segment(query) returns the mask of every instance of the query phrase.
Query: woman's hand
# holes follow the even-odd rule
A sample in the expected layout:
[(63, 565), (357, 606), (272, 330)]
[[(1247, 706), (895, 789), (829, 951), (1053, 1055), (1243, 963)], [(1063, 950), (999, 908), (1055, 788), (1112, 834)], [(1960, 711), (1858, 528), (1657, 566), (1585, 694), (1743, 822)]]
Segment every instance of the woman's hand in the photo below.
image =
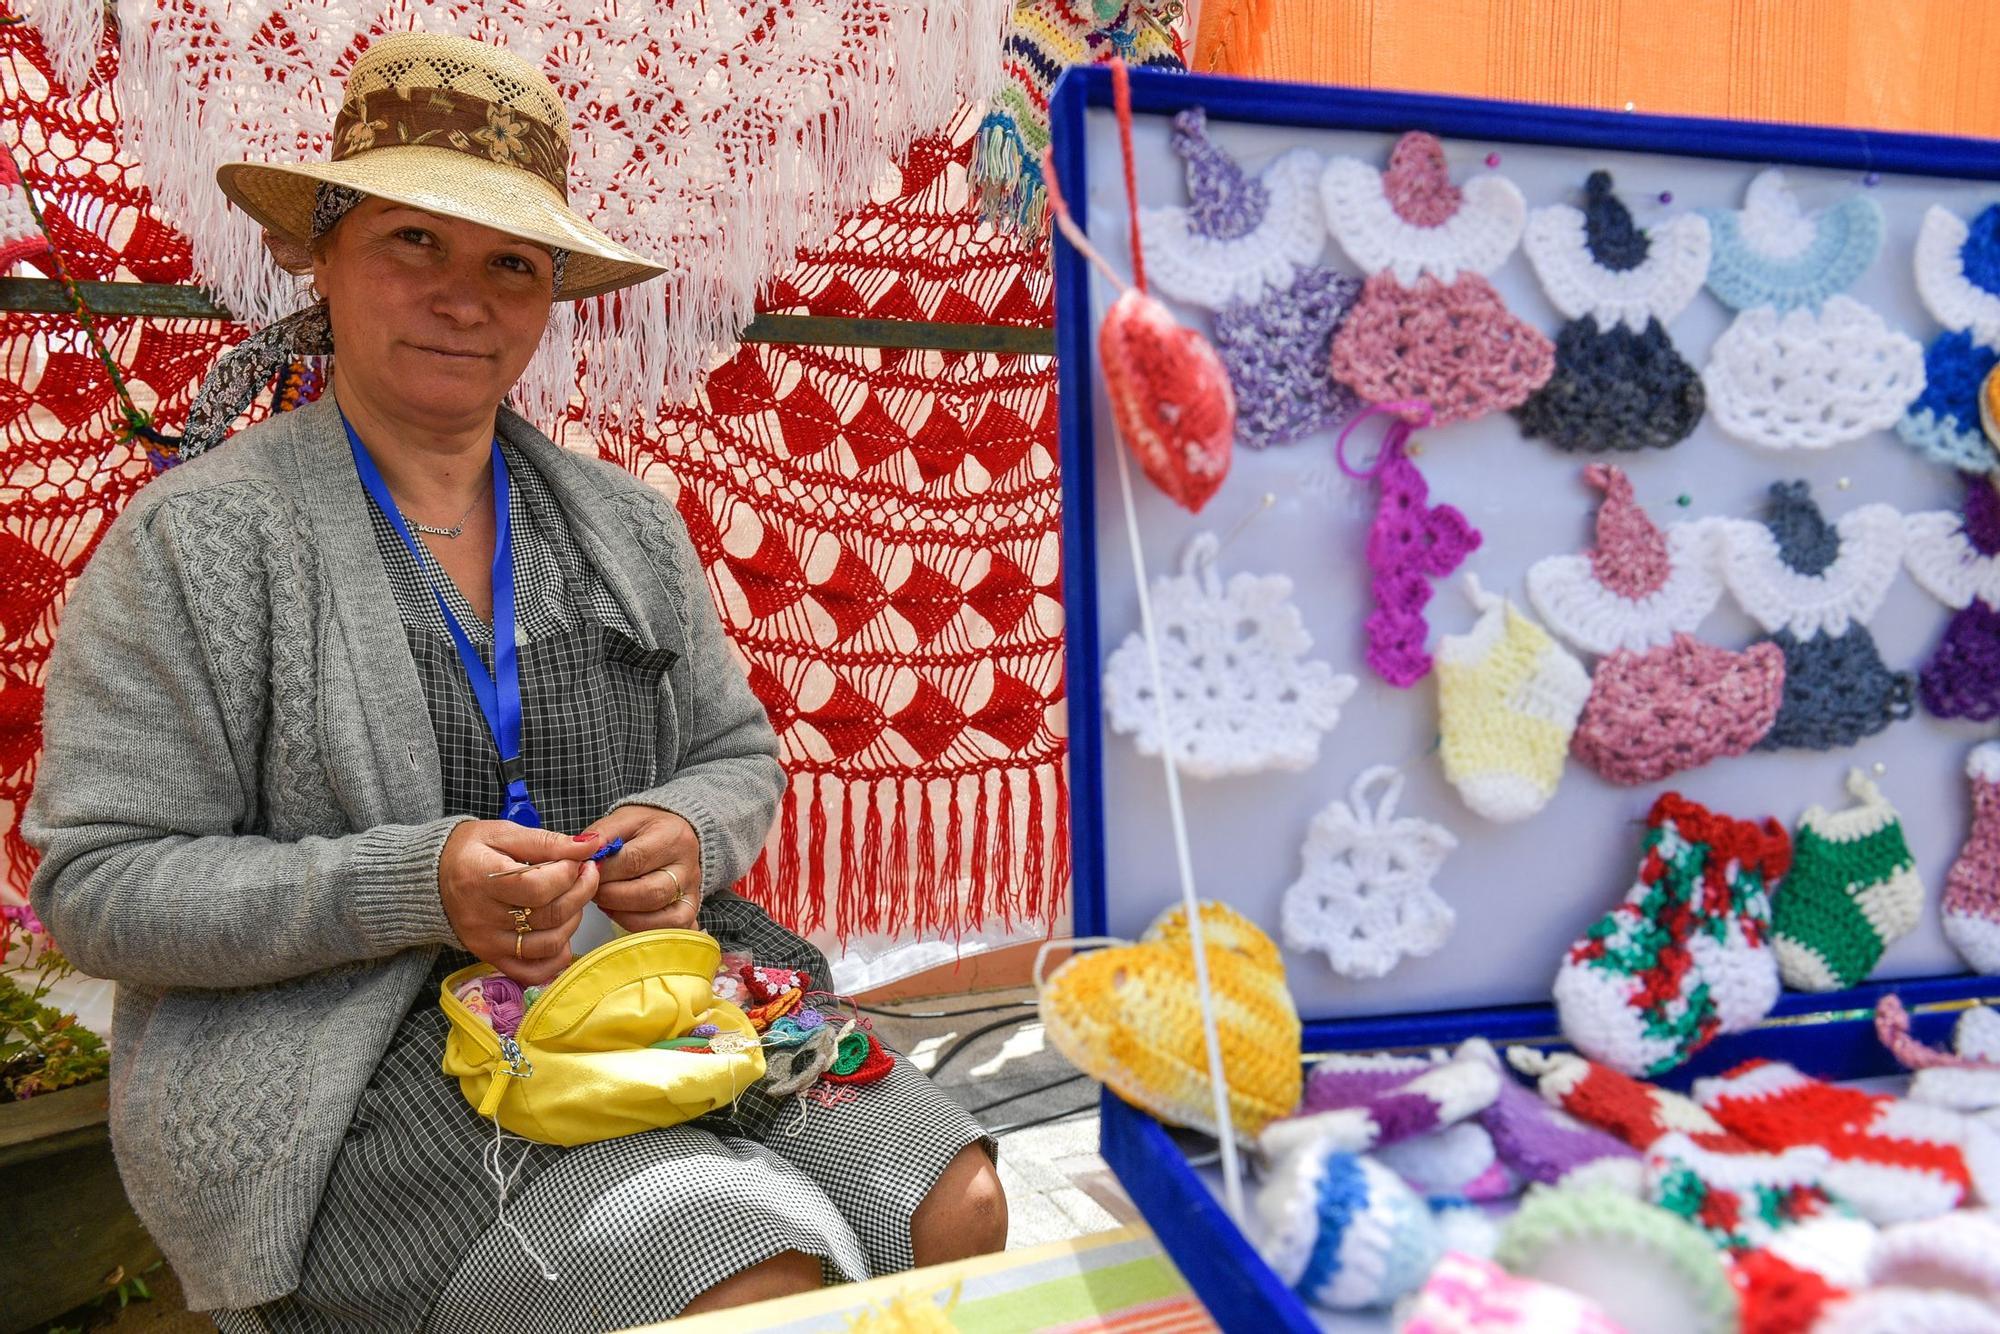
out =
[[(501, 820), (465, 821), (453, 829), (442, 851), (438, 874), (439, 888), (448, 920), (465, 948), (523, 986), (546, 984), (571, 962), (569, 941), (600, 884), (597, 865), (587, 860), (602, 843), (597, 832), (574, 837)], [(491, 874), (538, 862), (554, 863), (497, 879)], [(527, 909), (529, 931), (518, 932), (513, 909)]]
[(597, 905), (628, 932), (668, 928), (694, 929), (702, 892), (699, 837), (687, 820), (676, 814), (651, 806), (629, 805), (616, 808), (590, 827), (602, 842), (623, 837), (624, 847), (601, 863), (601, 883), (596, 894)]

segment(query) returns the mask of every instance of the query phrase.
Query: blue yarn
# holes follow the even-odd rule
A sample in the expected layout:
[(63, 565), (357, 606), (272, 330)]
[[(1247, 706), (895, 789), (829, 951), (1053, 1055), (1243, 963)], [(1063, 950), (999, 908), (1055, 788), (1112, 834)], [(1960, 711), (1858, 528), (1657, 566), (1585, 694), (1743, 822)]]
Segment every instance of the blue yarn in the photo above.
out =
[(1318, 1182), (1318, 1230), (1308, 1262), (1295, 1286), (1296, 1290), (1310, 1297), (1332, 1282), (1340, 1272), (1340, 1249), (1353, 1218), (1370, 1206), (1370, 1185), (1359, 1158), (1351, 1153), (1337, 1152), (1327, 1155)]
[(1650, 251), (1650, 238), (1644, 230), (1637, 227), (1628, 210), (1613, 192), (1610, 173), (1600, 170), (1590, 174), (1586, 181), (1585, 192), (1586, 245), (1593, 258), (1600, 266), (1613, 271), (1627, 271), (1643, 265)]
[(1704, 210), (1711, 226), (1713, 245), (1707, 284), (1716, 297), (1735, 310), (1771, 305), (1782, 311), (1800, 307), (1816, 308), (1829, 296), (1845, 290), (1868, 268), (1881, 248), (1884, 226), (1882, 212), (1873, 199), (1856, 194), (1819, 214), (1814, 241), (1797, 257), (1780, 261), (1753, 251), (1742, 234), (1737, 210)]
[(1797, 573), (1808, 576), (1819, 575), (1837, 559), (1841, 544), (1839, 531), (1827, 521), (1811, 497), (1809, 483), (1802, 479), (1789, 482), (1774, 482), (1769, 489), (1770, 499), (1765, 522), (1778, 545), (1781, 558), (1788, 567)]
[(1980, 424), (1979, 398), (1984, 380), (2000, 360), (2000, 354), (1976, 342), (1968, 331), (1942, 333), (1927, 349), (1925, 359), (1926, 384), (1924, 390), (1897, 424), (1897, 432), (1904, 442), (1932, 461), (1967, 472), (1986, 472), (2000, 463)]
[(1386, 1256), (1379, 1303), (1385, 1305), (1422, 1284), (1439, 1257), (1440, 1251), (1437, 1234), (1429, 1211), (1413, 1191), (1392, 1196), (1389, 1202), (1391, 1246)]
[(1867, 627), (1856, 624), (1839, 636), (1817, 635), (1801, 640), (1782, 628), (1768, 638), (1780, 647), (1786, 664), (1781, 707), (1769, 733), (1756, 744), (1759, 750), (1790, 748), (1825, 750), (1847, 747), (1911, 715), (1915, 707), (1915, 674), (1888, 670)]
[(1985, 292), (2000, 296), (2000, 204), (1990, 204), (1969, 223), (1967, 238), (1960, 247), (1960, 259), (1964, 275), (1971, 284)]

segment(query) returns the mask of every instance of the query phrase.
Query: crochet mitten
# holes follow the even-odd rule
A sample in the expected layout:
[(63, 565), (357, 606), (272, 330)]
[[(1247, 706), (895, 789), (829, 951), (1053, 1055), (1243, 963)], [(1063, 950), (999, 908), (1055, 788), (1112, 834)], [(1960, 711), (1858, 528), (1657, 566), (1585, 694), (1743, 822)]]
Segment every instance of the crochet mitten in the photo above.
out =
[(1718, 1034), (1751, 1028), (1767, 1014), (1779, 991), (1775, 960), (1769, 948), (1770, 884), (1783, 877), (1789, 865), (1790, 841), (1775, 820), (1756, 824), (1718, 815), (1671, 792), (1660, 796), (1649, 813), (1638, 877), (1623, 902), (1594, 925), (1568, 950), (1554, 983), (1554, 998), (1565, 1036), (1584, 1054), (1629, 1074), (1653, 1076), (1674, 1068)]
[(1188, 541), (1178, 575), (1156, 578), (1151, 590), (1159, 680), (1165, 689), (1164, 706), (1155, 685), (1154, 661), (1142, 632), (1132, 633), (1106, 660), (1103, 683), (1107, 714), (1113, 730), (1133, 735), (1141, 754), (1160, 756), (1170, 735), (1175, 761), (1184, 774), (1206, 778), (1308, 768), (1319, 759), (1321, 736), (1337, 724), (1341, 708), (1358, 688), (1355, 677), (1335, 674), (1325, 661), (1307, 657), (1312, 646), (1287, 576), (1235, 573), (1224, 585), (1215, 569), (1220, 540), (1205, 531)]
[(1935, 716), (1988, 722), (2000, 717), (2000, 598), (2000, 495), (1989, 476), (1966, 475), (1962, 513), (1930, 512), (1905, 515), (1905, 566), (1918, 584), (1954, 612), (1934, 652), (1919, 674), (1919, 694), (1925, 708)]
[(1468, 575), (1467, 592), (1482, 614), (1469, 633), (1443, 638), (1437, 651), (1440, 747), (1445, 774), (1472, 811), (1498, 823), (1524, 819), (1542, 809), (1557, 788), (1577, 720), (1589, 695), (1590, 679), (1580, 663), (1506, 599), (1487, 593)]
[(1320, 256), (1326, 238), (1325, 219), (1316, 194), (1322, 162), (1310, 149), (1296, 148), (1284, 153), (1253, 177), (1208, 137), (1205, 110), (1191, 107), (1173, 117), (1171, 147), (1186, 163), (1188, 205), (1139, 209), (1144, 265), (1154, 283), (1169, 297), (1212, 310), (1259, 300), (1290, 285), (1296, 275)]
[(2000, 1184), (2000, 1143), (1987, 1128), (1949, 1110), (1815, 1080), (1785, 1063), (1759, 1060), (1744, 1063), (1722, 1076), (1695, 1081), (1694, 1096), (1724, 1127), (1773, 1153), (1800, 1145), (1818, 1145), (1833, 1157), (1822, 1180), (1829, 1194), (1872, 1221), (1886, 1223), (1933, 1216), (1953, 1210), (1973, 1195), (1977, 1183)]
[(1405, 955), (1422, 957), (1438, 950), (1454, 926), (1455, 914), (1429, 883), (1458, 841), (1443, 826), (1394, 813), (1404, 780), (1392, 766), (1374, 766), (1356, 777), (1348, 802), (1334, 801), (1313, 817), (1302, 850), (1303, 873), (1284, 893), (1281, 908), (1282, 933), (1288, 949), (1324, 952), (1336, 973), (1355, 978), (1381, 978)]
[(1367, 276), (1363, 292), (1333, 341), (1330, 364), (1333, 375), (1367, 402), (1428, 401), (1440, 425), (1515, 407), (1547, 380), (1553, 368), (1553, 350), (1547, 338), (1511, 313), (1484, 275), (1498, 268), (1518, 244), (1527, 211), (1519, 189), (1504, 178), (1487, 173), (1458, 186), (1449, 177), (1442, 144), (1429, 133), (1411, 132), (1396, 142), (1386, 171), (1348, 157), (1332, 161), (1321, 178), (1321, 193), (1332, 232)]
[(1907, 444), (1932, 461), (1981, 476), (2000, 463), (1988, 434), (1982, 428), (1981, 391), (2000, 355), (2000, 205), (1989, 205), (1968, 223), (1950, 210), (1934, 205), (1926, 213), (1913, 254), (1916, 285), (1924, 303), (1945, 331), (1926, 348), (1924, 390), (1897, 424), (1898, 434)]
[(1539, 1188), (1530, 1191), (1520, 1208), (1504, 1225), (1494, 1258), (1513, 1274), (1555, 1284), (1594, 1300), (1619, 1328), (1631, 1334), (1736, 1334), (1740, 1304), (1721, 1255), (1698, 1230), (1671, 1213), (1610, 1189)]
[(1971, 829), (1950, 869), (1941, 901), (1942, 926), (1948, 940), (1973, 971), (1983, 974), (2000, 973), (2000, 743), (1985, 741), (1971, 750), (1965, 766), (1971, 789), (1973, 813)]
[(1339, 1150), (1326, 1143), (1307, 1141), (1284, 1156), (1266, 1178), (1257, 1196), (1255, 1241), (1260, 1254), (1284, 1282), (1313, 1304), (1337, 1310), (1383, 1307), (1419, 1286), (1443, 1250), (1438, 1227), (1425, 1203), (1390, 1170), (1364, 1156)]
[(1774, 948), (1783, 982), (1800, 991), (1829, 991), (1854, 986), (1867, 978), (1888, 945), (1916, 928), (1925, 895), (1898, 815), (1873, 782), (1857, 769), (1849, 771), (1848, 788), (1861, 804), (1833, 814), (1816, 805), (1803, 814), (1793, 840), (1793, 865), (1773, 908)]
[(1889, 672), (1865, 626), (1880, 607), (1901, 565), (1905, 536), (1902, 518), (1886, 505), (1865, 505), (1829, 524), (1812, 499), (1806, 481), (1773, 483), (1764, 522), (1714, 520), (1725, 580), (1740, 605), (1769, 632), (1785, 658), (1784, 703), (1759, 748), (1798, 747), (1821, 749), (1847, 746), (1911, 714), (1915, 681), (1908, 673)]
[(1493, 1262), (1449, 1251), (1440, 1258), (1401, 1320), (1397, 1334), (1624, 1334), (1594, 1302), (1561, 1287), (1512, 1276)]
[(1826, 1151), (1815, 1146), (1800, 1146), (1777, 1153), (1735, 1153), (1702, 1148), (1684, 1134), (1675, 1131), (1652, 1143), (1645, 1156), (1644, 1198), (1700, 1228), (1717, 1245), (1737, 1255), (1768, 1243), (1779, 1229), (1828, 1212), (1833, 1207), (1820, 1183), (1830, 1160)]
[(1638, 227), (1613, 191), (1610, 174), (1599, 170), (1586, 179), (1584, 208), (1557, 205), (1532, 212), (1522, 244), (1554, 306), (1569, 320), (1557, 333), (1554, 371), (1548, 382), (1514, 411), (1523, 434), (1571, 451), (1630, 451), (1671, 446), (1691, 433), (1704, 411), (1705, 395), (1699, 375), (1674, 348), (1664, 329), (1701, 288), (1710, 260), (1710, 226), (1700, 214), (1684, 213), (1650, 231)]
[[(1606, 1184), (1637, 1194), (1640, 1184), (1640, 1156), (1636, 1150), (1604, 1130), (1584, 1123), (1546, 1102), (1532, 1090), (1503, 1073), (1494, 1103), (1479, 1113), (1475, 1122), (1488, 1133), (1498, 1161), (1520, 1181), (1541, 1184)], [(1500, 1069), (1499, 1055), (1484, 1039), (1474, 1038), (1459, 1046), (1458, 1059), (1478, 1058)]]
[(1892, 426), (1924, 387), (1923, 351), (1914, 340), (1889, 328), (1878, 312), (1842, 293), (1869, 267), (1881, 245), (1884, 219), (1875, 201), (1857, 193), (1820, 212), (1807, 213), (1775, 167), (1752, 179), (1743, 210), (1711, 210), (1712, 259), (1707, 281), (1715, 297), (1740, 313), (1713, 345), (1703, 376), (1710, 410), (1725, 433), (1770, 449), (1823, 449)]

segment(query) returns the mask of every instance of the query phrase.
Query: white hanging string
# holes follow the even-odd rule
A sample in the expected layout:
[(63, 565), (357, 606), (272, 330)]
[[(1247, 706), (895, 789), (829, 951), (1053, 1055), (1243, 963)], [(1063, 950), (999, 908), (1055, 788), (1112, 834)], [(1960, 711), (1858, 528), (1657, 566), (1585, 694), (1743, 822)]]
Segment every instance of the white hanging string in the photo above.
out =
[(495, 1138), (486, 1145), (482, 1153), (482, 1160), (488, 1175), (495, 1182), (497, 1191), (497, 1220), (515, 1239), (524, 1255), (536, 1266), (542, 1278), (551, 1284), (559, 1281), (560, 1275), (549, 1262), (530, 1242), (515, 1220), (507, 1216), (505, 1208), (508, 1191), (532, 1152), (532, 1145), (524, 1141), (522, 1151), (510, 1168), (503, 1169), (503, 1150), (506, 1136), (495, 1113)]

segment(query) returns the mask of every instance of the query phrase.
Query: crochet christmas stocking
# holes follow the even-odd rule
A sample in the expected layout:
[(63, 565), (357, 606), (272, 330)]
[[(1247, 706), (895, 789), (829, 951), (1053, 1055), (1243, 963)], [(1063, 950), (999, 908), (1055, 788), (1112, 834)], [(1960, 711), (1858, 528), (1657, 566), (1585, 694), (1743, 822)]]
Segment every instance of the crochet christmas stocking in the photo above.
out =
[(1819, 992), (1854, 986), (1868, 977), (1886, 947), (1918, 925), (1924, 893), (1898, 815), (1873, 783), (1858, 769), (1849, 772), (1848, 788), (1861, 804), (1833, 814), (1815, 805), (1804, 814), (1794, 839), (1792, 869), (1773, 907), (1774, 948), (1783, 981), (1795, 989)]
[(1993, 1198), (1991, 1188), (2000, 1182), (2000, 1142), (1989, 1129), (1956, 1112), (1907, 1100), (1824, 1083), (1783, 1062), (1753, 1060), (1719, 1077), (1696, 1081), (1693, 1096), (1723, 1126), (1764, 1149), (1776, 1152), (1802, 1145), (1819, 1145), (1833, 1157), (1823, 1180), (1828, 1193), (1872, 1221), (1884, 1223), (1939, 1215), (1964, 1204), (1982, 1181), (1981, 1198)]
[(1790, 841), (1775, 820), (1756, 824), (1716, 814), (1675, 794), (1662, 794), (1648, 816), (1639, 876), (1623, 902), (1590, 928), (1568, 951), (1556, 977), (1553, 994), (1564, 1032), (1579, 1051), (1627, 1073), (1653, 1076), (1674, 1068), (1719, 1033), (1747, 1030), (1767, 1014), (1779, 991), (1776, 964), (1769, 947), (1770, 883), (1784, 876), (1790, 862)]
[(1472, 811), (1496, 822), (1523, 820), (1541, 810), (1557, 788), (1577, 720), (1590, 693), (1590, 677), (1579, 662), (1509, 601), (1485, 591), (1475, 576), (1467, 575), (1466, 591), (1482, 615), (1469, 633), (1443, 638), (1436, 655), (1442, 758), (1446, 775)]
[(1943, 928), (1948, 940), (1972, 969), (1982, 974), (2000, 973), (2000, 742), (1985, 742), (1972, 749), (1965, 768), (1972, 788), (1973, 820), (1967, 839), (1949, 871), (1941, 905)]
[(1645, 1151), (1667, 1134), (1680, 1133), (1700, 1147), (1729, 1152), (1752, 1152), (1755, 1146), (1728, 1131), (1706, 1111), (1684, 1095), (1628, 1076), (1610, 1067), (1569, 1052), (1546, 1053), (1517, 1046), (1508, 1050), (1509, 1064), (1534, 1081), (1545, 1103), (1613, 1136), (1636, 1150)]
[(1977, 1006), (1962, 1012), (1954, 1028), (1953, 1051), (1941, 1051), (1923, 1044), (1913, 1035), (1909, 1017), (1896, 995), (1886, 995), (1878, 1002), (1874, 1023), (1881, 1042), (1904, 1068), (1913, 1071), (1906, 1095), (1912, 1100), (1971, 1114), (1991, 1129), (2000, 1130), (2000, 1012), (1988, 1006)]

